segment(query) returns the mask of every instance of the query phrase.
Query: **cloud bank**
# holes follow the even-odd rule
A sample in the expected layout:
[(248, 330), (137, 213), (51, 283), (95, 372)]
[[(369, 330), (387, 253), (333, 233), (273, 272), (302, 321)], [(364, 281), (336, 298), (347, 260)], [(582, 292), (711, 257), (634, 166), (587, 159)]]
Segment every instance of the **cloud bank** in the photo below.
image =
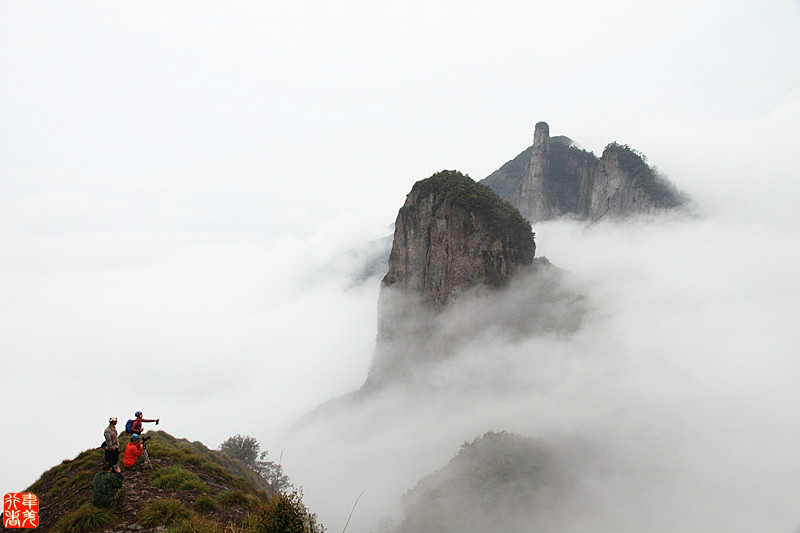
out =
[[(488, 334), (459, 347), (457, 355), (430, 369), (412, 385), (394, 386), (299, 428), (286, 442), (285, 465), (305, 487), (308, 502), (332, 530), (342, 526), (356, 497), (366, 488), (350, 526), (357, 531), (374, 530), (391, 515), (398, 524), (400, 497), (423, 476), (440, 468), (458, 451), (458, 445), (488, 430), (508, 430), (534, 437), (571, 458), (568, 468), (578, 483), (548, 511), (533, 518), (520, 515), (519, 531), (542, 524), (558, 530), (595, 531), (793, 530), (800, 521), (795, 504), (800, 487), (794, 451), (800, 442), (797, 387), (800, 365), (795, 356), (798, 340), (792, 326), (800, 295), (792, 265), (798, 249), (797, 235), (756, 224), (712, 216), (697, 218), (656, 218), (586, 227), (570, 221), (538, 225), (539, 246), (554, 263), (570, 271), (570, 280), (584, 291), (591, 310), (580, 328), (569, 336), (541, 334), (522, 339)], [(462, 321), (466, 329), (488, 309), (474, 306)]]

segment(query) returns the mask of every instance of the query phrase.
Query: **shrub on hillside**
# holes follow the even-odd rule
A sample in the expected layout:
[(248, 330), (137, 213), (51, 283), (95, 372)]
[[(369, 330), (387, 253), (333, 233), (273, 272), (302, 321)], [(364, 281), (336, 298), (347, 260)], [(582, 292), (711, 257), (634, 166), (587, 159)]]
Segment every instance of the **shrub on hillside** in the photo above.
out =
[(252, 532), (257, 533), (323, 533), (326, 529), (317, 522), (316, 515), (309, 512), (302, 502), (302, 496), (297, 490), (290, 493), (279, 493), (263, 506), (254, 516), (252, 522)]
[(151, 485), (160, 488), (170, 490), (185, 490), (198, 489), (204, 492), (209, 492), (209, 488), (195, 473), (178, 466), (174, 465), (167, 468), (162, 468), (154, 472), (151, 477)]
[(229, 490), (219, 493), (216, 498), (221, 505), (228, 507), (232, 507), (236, 506), (241, 507), (248, 507), (251, 502), (246, 493), (238, 489), (232, 489), (234, 490)]
[(138, 515), (139, 522), (144, 526), (149, 527), (161, 525), (168, 526), (191, 517), (193, 513), (190, 509), (186, 508), (179, 500), (169, 498), (151, 501)]
[(74, 511), (63, 516), (55, 525), (51, 531), (53, 533), (83, 533), (101, 530), (113, 524), (115, 519), (115, 513), (112, 509), (98, 508), (87, 502), (82, 505)]
[(281, 492), (291, 487), (288, 476), (283, 475), (282, 465), (266, 460), (268, 451), (261, 451), (260, 444), (254, 437), (237, 434), (225, 440), (219, 447), (219, 451), (234, 459), (240, 461), (250, 469), (258, 474), (264, 479), (277, 491)]
[(198, 512), (205, 513), (211, 513), (219, 510), (222, 508), (222, 504), (217, 499), (210, 496), (204, 494), (204, 495), (199, 496), (195, 502), (195, 508)]

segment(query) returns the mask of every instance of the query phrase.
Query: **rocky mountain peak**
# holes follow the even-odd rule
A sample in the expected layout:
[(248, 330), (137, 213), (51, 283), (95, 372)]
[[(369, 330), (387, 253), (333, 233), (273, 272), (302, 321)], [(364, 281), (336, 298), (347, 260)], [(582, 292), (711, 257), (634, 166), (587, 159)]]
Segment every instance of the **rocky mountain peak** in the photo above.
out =
[(542, 146), (549, 151), (549, 142), (550, 138), (549, 129), (549, 125), (545, 122), (541, 121), (536, 124), (534, 129), (533, 146)]
[(410, 364), (406, 359), (409, 343), (418, 343), (417, 355), (430, 350), (424, 343), (433, 333), (435, 316), (466, 292), (504, 287), (518, 270), (533, 263), (535, 251), (534, 235), (529, 224), (512, 205), (500, 198), (492, 190), (457, 171), (442, 171), (414, 185), (397, 216), (388, 272), (382, 280), (378, 312), (378, 336), (375, 356), (366, 385), (374, 384), (395, 371)]
[(608, 145), (600, 158), (589, 152), (581, 149), (568, 138), (561, 136), (550, 138), (548, 124), (540, 121), (535, 127), (532, 146), (481, 181), (516, 207), (527, 220), (535, 222), (566, 216), (593, 221), (608, 217), (617, 218), (675, 208), (687, 204), (687, 197), (673, 186), (668, 180), (647, 164), (643, 155), (629, 147), (615, 142)]
[(551, 210), (548, 198), (546, 183), (550, 173), (550, 144), (549, 125), (545, 122), (538, 122), (535, 126), (532, 146), (526, 172), (520, 184), (513, 193), (509, 200), (521, 213), (527, 220), (536, 221), (551, 218)]
[(433, 306), (443, 305), (464, 291), (477, 285), (501, 287), (520, 265), (531, 264), (536, 250), (530, 224), (521, 217), (518, 211), (486, 187), (457, 171), (443, 171), (415, 184), (397, 216), (388, 272), (382, 282), (383, 289), (398, 288), (407, 294), (417, 296), (422, 304)]

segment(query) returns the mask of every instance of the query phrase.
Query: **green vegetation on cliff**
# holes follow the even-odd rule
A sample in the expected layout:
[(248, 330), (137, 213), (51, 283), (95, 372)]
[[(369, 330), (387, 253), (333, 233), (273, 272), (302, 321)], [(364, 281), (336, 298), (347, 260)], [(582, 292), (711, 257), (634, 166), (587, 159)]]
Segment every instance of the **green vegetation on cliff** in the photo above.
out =
[(468, 176), (458, 171), (450, 171), (446, 170), (437, 173), (426, 179), (416, 182), (413, 187), (411, 193), (423, 196), (433, 194), (438, 202), (436, 207), (447, 200), (466, 209), (471, 212), (484, 215), (488, 226), (494, 229), (502, 229), (520, 235), (532, 234), (530, 223), (522, 217), (518, 210), (509, 203), (501, 198), (487, 186), (476, 182)]
[(682, 204), (681, 199), (681, 193), (665, 178), (659, 175), (656, 170), (648, 165), (644, 155), (626, 144), (621, 144), (613, 142), (605, 147), (603, 154), (606, 158), (612, 156), (616, 157), (621, 169), (631, 177), (634, 187), (643, 189), (658, 205), (668, 208), (676, 207)]

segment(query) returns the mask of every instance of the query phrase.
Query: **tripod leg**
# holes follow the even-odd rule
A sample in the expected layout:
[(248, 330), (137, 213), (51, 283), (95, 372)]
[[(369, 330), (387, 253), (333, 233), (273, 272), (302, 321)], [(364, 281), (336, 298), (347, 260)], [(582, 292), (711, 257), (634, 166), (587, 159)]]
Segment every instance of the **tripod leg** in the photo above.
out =
[(151, 469), (151, 470), (154, 469), (154, 468), (150, 459), (148, 451), (145, 448), (143, 451), (143, 454), (147, 462)]

